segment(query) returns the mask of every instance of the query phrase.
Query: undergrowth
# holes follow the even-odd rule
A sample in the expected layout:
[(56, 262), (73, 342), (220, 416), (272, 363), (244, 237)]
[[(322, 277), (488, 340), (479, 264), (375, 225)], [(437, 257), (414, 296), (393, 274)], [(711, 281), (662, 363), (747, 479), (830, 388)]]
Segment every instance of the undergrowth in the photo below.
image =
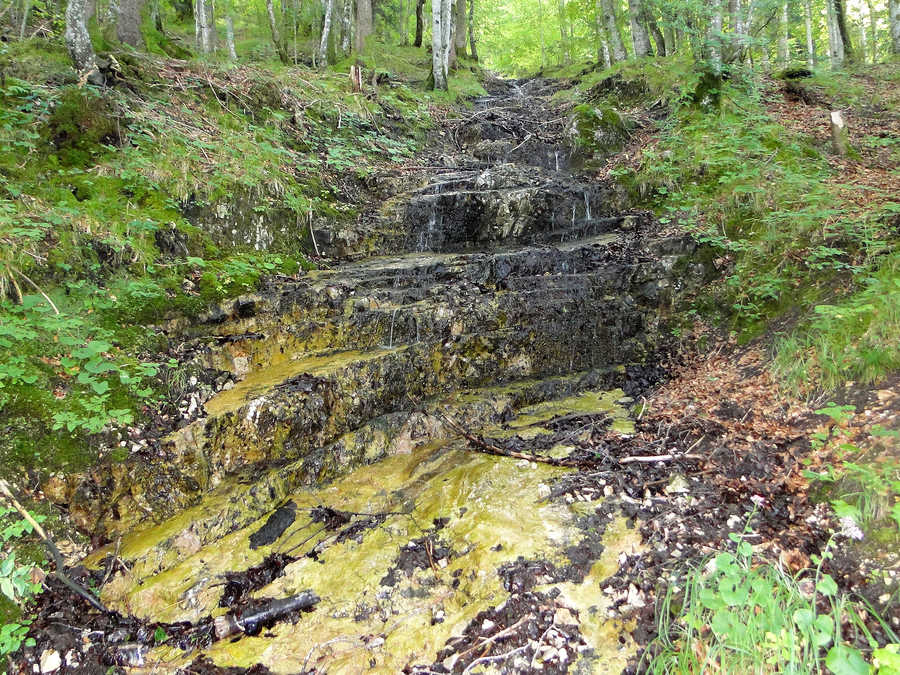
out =
[(358, 207), (343, 196), (344, 185), (362, 181), (381, 168), (409, 160), (421, 146), (432, 123), (430, 106), (482, 91), (475, 69), (459, 68), (453, 95), (423, 91), (421, 80), (429, 62), (422, 51), (376, 45), (364, 59), (369, 71), (384, 76), (361, 94), (352, 92), (346, 74), (271, 63), (173, 62), (148, 54), (117, 53), (122, 73), (117, 87), (79, 86), (58, 42), (36, 38), (4, 46), (5, 79), (0, 94), (0, 408), (0, 465), (4, 474), (25, 469), (80, 469), (95, 459), (101, 433), (134, 423), (167, 396), (166, 383), (175, 364), (163, 355), (166, 337), (146, 327), (179, 316), (195, 316), (222, 299), (255, 289), (267, 274), (290, 274), (312, 266), (309, 227), (314, 222), (356, 222)]
[[(900, 639), (892, 629), (864, 600), (841, 592), (833, 578), (823, 571), (823, 564), (832, 557), (833, 540), (820, 557), (814, 556), (815, 567), (792, 575), (780, 564), (755, 555), (745, 533), (731, 535), (736, 551), (719, 551), (688, 572), (683, 589), (671, 585), (659, 603), (659, 636), (647, 646), (642, 666), (650, 673), (782, 673), (803, 674), (829, 671), (837, 675), (868, 675), (874, 663), (877, 674), (888, 675), (898, 672)], [(867, 626), (866, 617), (873, 617), (890, 642), (880, 645)]]
[[(853, 200), (829, 158), (829, 144), (785, 127), (767, 110), (766, 102), (778, 96), (776, 84), (749, 70), (734, 68), (723, 82), (712, 82), (688, 60), (676, 58), (628, 64), (579, 76), (576, 85), (560, 95), (576, 100), (618, 106), (653, 133), (635, 161), (616, 165), (610, 172), (626, 187), (636, 202), (654, 207), (663, 223), (673, 223), (716, 251), (717, 265), (727, 270), (723, 282), (704, 298), (700, 308), (726, 319), (746, 339), (770, 328), (774, 319), (785, 319), (791, 328), (783, 331), (777, 346), (777, 364), (787, 385), (797, 390), (832, 389), (847, 380), (872, 382), (900, 366), (900, 255), (896, 251), (900, 203), (888, 188), (869, 189), (864, 202)], [(842, 79), (852, 76), (819, 74), (815, 83), (850, 105), (861, 96), (859, 88), (845, 86)], [(642, 119), (643, 109), (655, 102), (669, 111), (659, 123)], [(883, 72), (886, 91), (897, 85), (897, 75)], [(853, 140), (878, 145), (880, 137)]]

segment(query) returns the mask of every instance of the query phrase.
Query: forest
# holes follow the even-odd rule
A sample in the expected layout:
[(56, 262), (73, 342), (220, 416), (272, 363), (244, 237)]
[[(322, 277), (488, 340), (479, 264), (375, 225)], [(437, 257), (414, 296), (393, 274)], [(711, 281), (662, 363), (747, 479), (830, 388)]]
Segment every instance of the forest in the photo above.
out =
[(23, 673), (811, 673), (896, 675), (900, 669), (900, 0), (84, 0), (0, 0), (0, 672)]

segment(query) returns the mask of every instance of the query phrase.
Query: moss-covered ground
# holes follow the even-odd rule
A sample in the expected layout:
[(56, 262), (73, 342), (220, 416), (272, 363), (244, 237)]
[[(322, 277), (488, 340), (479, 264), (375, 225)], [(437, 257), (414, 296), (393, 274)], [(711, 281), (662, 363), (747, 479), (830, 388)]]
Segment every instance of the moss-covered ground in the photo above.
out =
[[(336, 223), (355, 221), (359, 207), (341, 191), (382, 168), (409, 160), (423, 144), (435, 111), (459, 97), (482, 92), (476, 69), (464, 64), (456, 71), (451, 94), (425, 91), (429, 58), (425, 51), (373, 43), (360, 60), (367, 73), (383, 73), (382, 82), (353, 94), (344, 66), (322, 71), (267, 62), (177, 61), (150, 54), (114, 52), (119, 74), (113, 86), (101, 89), (78, 83), (60, 42), (35, 39), (10, 44), (4, 54), (6, 77), (0, 96), (0, 313), (0, 473), (7, 476), (25, 471), (77, 470), (92, 462), (109, 432), (137, 422), (143, 411), (170, 397), (181, 378), (175, 363), (160, 358), (166, 338), (150, 327), (175, 316), (195, 316), (217, 301), (255, 288), (266, 274), (291, 275), (312, 266), (308, 223), (314, 220)], [(237, 243), (198, 226), (190, 214), (220, 211), (234, 205), (282, 223), (288, 234), (265, 248)]]

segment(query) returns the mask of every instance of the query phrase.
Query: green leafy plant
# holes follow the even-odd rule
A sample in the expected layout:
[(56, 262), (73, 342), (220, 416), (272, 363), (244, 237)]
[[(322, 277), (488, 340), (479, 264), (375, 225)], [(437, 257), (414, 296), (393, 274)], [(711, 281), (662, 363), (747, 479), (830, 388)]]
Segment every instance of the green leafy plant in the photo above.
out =
[[(659, 605), (659, 635), (648, 647), (643, 665), (652, 673), (740, 672), (745, 673), (802, 673), (821, 672), (824, 666), (837, 675), (865, 675), (871, 671), (866, 655), (858, 646), (860, 642), (868, 646), (869, 654), (879, 647), (863, 622), (861, 610), (871, 613), (871, 607), (861, 605), (842, 593), (831, 576), (823, 572), (823, 562), (833, 556), (828, 546), (821, 557), (814, 557), (816, 567), (792, 576), (779, 565), (757, 557), (745, 536), (748, 532), (730, 534), (736, 550), (719, 552), (688, 572), (682, 597), (671, 586)], [(880, 624), (895, 643), (897, 638), (883, 620)]]
[[(32, 581), (33, 564), (18, 564), (15, 551), (11, 551), (0, 559), (0, 592), (12, 603), (20, 607), (31, 598), (42, 590), (41, 584)], [(35, 641), (27, 636), (30, 620), (20, 618), (8, 620), (0, 626), (0, 659), (19, 650), (24, 645), (33, 646)], [(14, 510), (0, 507), (0, 541), (5, 544), (18, 542), (33, 531), (32, 526)], [(44, 520), (43, 516), (32, 514), (36, 521), (40, 522)]]

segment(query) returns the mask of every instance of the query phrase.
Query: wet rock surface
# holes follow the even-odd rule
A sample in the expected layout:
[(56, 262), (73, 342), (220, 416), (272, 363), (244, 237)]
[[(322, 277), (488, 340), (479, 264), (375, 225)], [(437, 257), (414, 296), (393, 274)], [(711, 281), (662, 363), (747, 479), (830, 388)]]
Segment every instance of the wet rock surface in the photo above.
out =
[[(67, 602), (63, 587), (42, 596), (30, 660), (52, 649), (84, 667), (158, 667), (168, 671), (309, 673), (614, 672), (627, 669), (651, 632), (654, 585), (681, 561), (724, 539), (755, 498), (772, 507), (761, 517), (769, 542), (801, 553), (810, 507), (789, 478), (790, 432), (768, 435), (736, 461), (729, 445), (734, 427), (768, 419), (732, 397), (723, 397), (713, 418), (692, 413), (680, 419), (634, 407), (663, 377), (664, 313), (709, 275), (688, 238), (660, 237), (649, 214), (617, 212), (609, 189), (573, 174), (580, 157), (566, 142), (568, 118), (551, 107), (551, 83), (503, 83), (459, 118), (432, 169), (404, 178), (380, 210), (369, 214), (372, 235), (322, 236), (355, 258), (295, 279), (273, 279), (262, 289), (214, 308), (195, 325), (167, 327), (185, 339), (181, 351), (206, 389), (184, 402), (180, 418), (111, 473), (99, 469), (56, 490), (85, 525), (111, 542), (84, 562), (113, 615), (103, 617)], [(278, 612), (244, 630), (242, 621), (274, 608)], [(57, 621), (78, 627), (68, 633), (50, 627)], [(361, 257), (368, 249), (392, 255)]]

